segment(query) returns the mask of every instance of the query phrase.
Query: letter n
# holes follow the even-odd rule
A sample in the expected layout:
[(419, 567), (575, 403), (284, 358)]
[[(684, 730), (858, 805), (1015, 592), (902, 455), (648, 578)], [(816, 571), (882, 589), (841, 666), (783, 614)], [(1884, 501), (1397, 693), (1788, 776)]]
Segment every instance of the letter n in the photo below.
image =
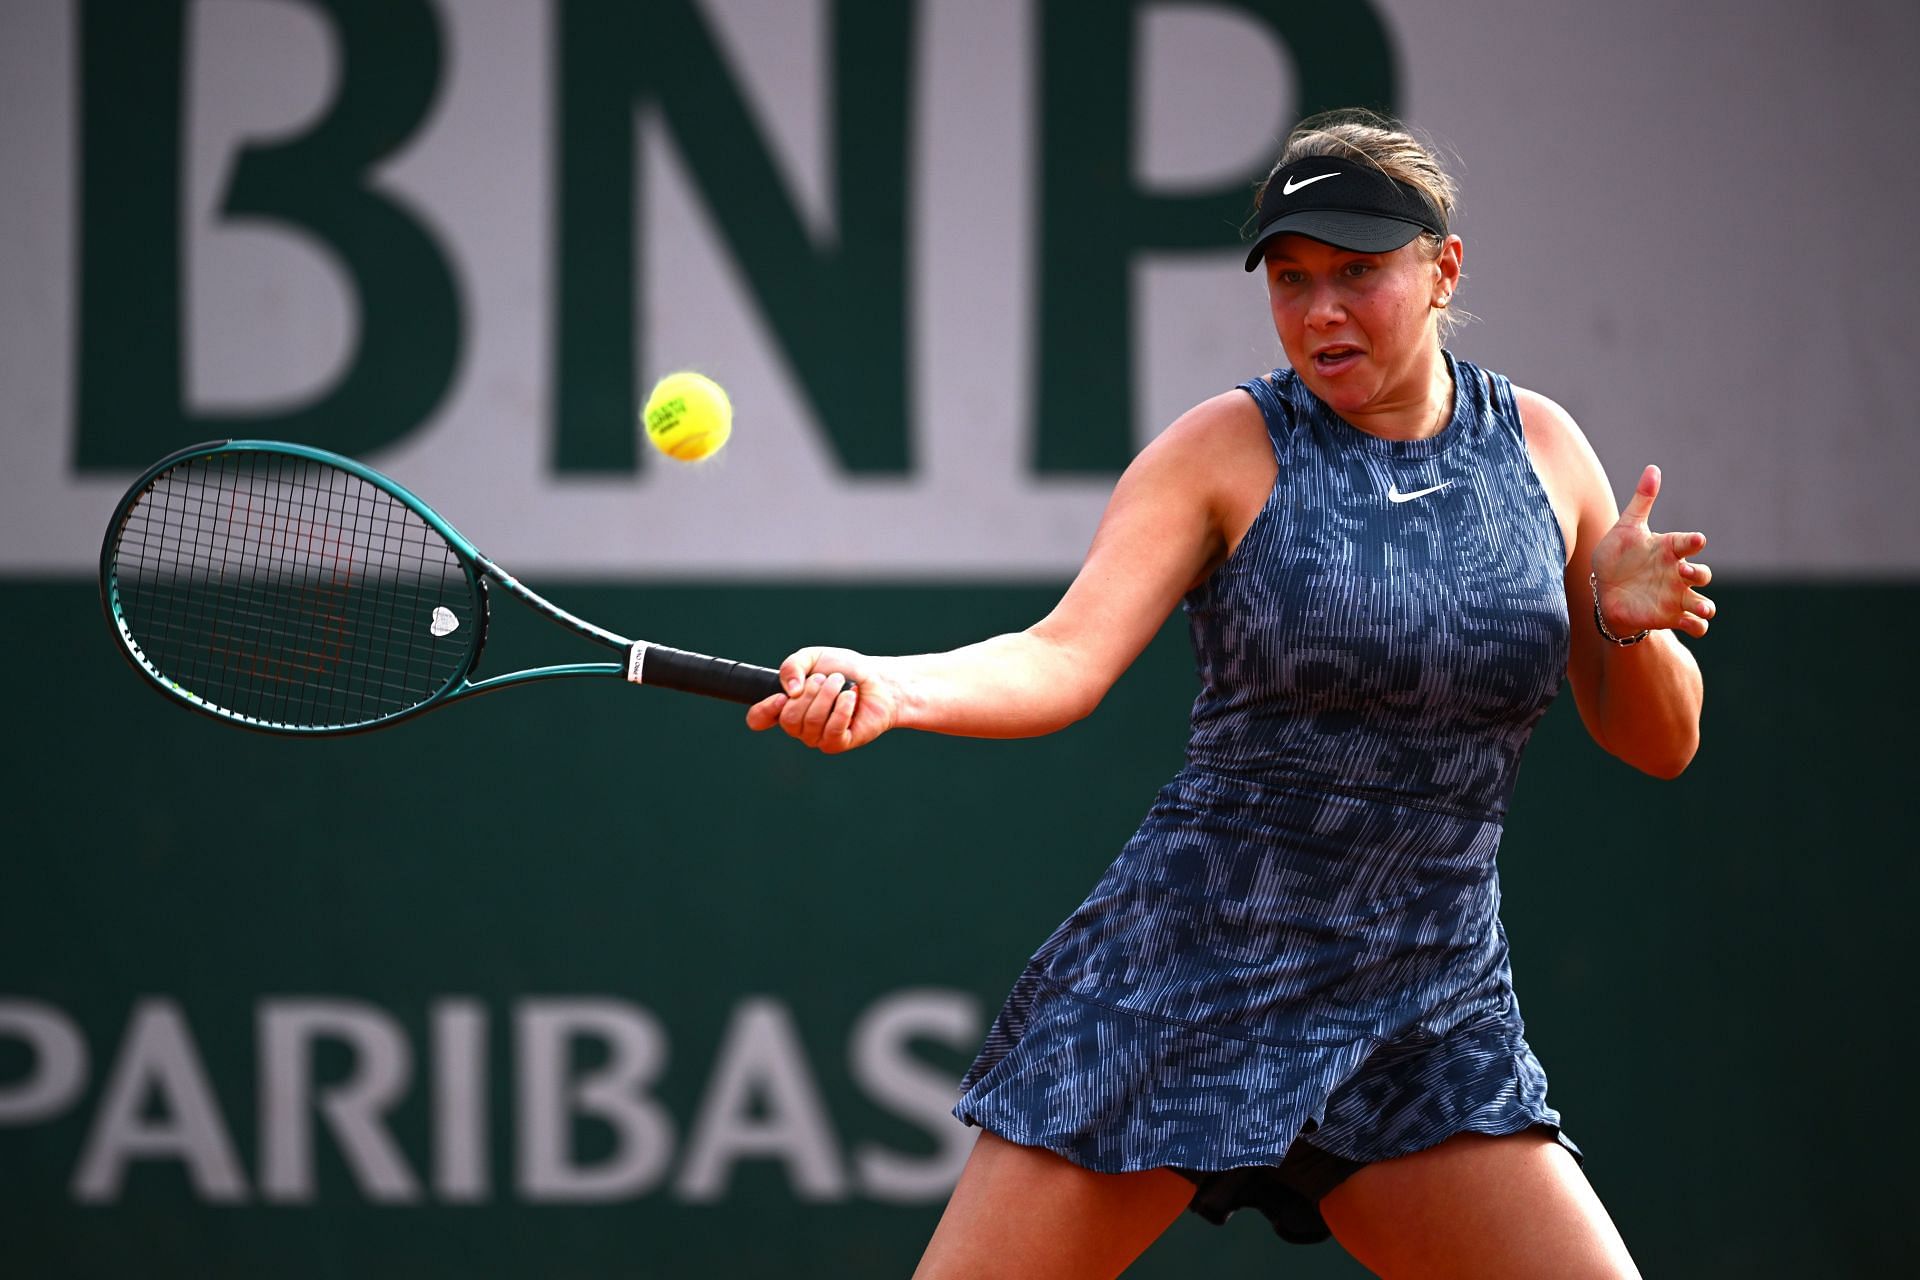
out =
[(649, 0), (638, 4), (564, 0), (559, 6), (559, 179), (555, 461), (563, 472), (632, 472), (638, 467), (635, 191), (636, 120), (640, 107), (651, 107), (675, 139), (712, 218), (846, 469), (867, 474), (907, 470), (905, 339), (907, 84), (914, 5), (903, 0), (840, 0), (832, 5), (837, 234), (833, 246), (813, 242), (695, 0)]

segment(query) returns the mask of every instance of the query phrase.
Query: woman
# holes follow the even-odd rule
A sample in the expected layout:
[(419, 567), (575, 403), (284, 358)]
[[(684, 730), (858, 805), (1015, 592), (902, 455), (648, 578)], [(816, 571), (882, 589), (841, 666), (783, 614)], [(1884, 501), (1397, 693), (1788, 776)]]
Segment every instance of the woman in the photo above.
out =
[(1083, 567), (1055, 610), (1031, 628), (942, 654), (879, 658), (835, 648), (805, 648), (782, 664), (785, 692), (750, 709), (748, 722), (839, 753), (899, 726), (991, 738), (1049, 733), (1086, 715), (1183, 600), (1202, 676), (1185, 765), (1087, 901), (1033, 956), (965, 1080), (956, 1115), (985, 1129), (923, 1259), (919, 1276), (1114, 1276), (1187, 1207), (1218, 1221), (1240, 1206), (1259, 1206), (1288, 1240), (1336, 1239), (1382, 1276), (1634, 1276), (1633, 1262), (1562, 1137), (1513, 997), (1493, 859), (1522, 747), (1565, 675), (1589, 732), (1604, 749), (1658, 777), (1678, 775), (1697, 747), (1701, 677), (1673, 630), (1703, 636), (1712, 615), (1702, 537), (1647, 529), (1661, 475), (1649, 466), (1623, 515), (1583, 434), (1560, 406), (1454, 357), (1441, 346), (1462, 272), (1451, 182), (1427, 149), (1393, 121), (1350, 111), (1303, 122), (1264, 186), (1248, 270), (1265, 269), (1274, 327), (1291, 365), (1196, 406), (1144, 450), (1120, 479)]

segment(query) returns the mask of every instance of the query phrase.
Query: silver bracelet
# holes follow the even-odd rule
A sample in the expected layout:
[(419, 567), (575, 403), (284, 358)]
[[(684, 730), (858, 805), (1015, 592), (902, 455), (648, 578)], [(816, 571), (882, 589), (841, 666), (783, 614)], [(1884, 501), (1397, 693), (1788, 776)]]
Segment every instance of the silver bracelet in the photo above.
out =
[(1615, 635), (1609, 628), (1602, 613), (1597, 583), (1597, 573), (1590, 573), (1589, 580), (1593, 601), (1594, 620), (1599, 633), (1612, 644), (1623, 647), (1637, 644), (1646, 638), (1649, 633), (1649, 629), (1642, 629), (1636, 634), (1625, 638)]

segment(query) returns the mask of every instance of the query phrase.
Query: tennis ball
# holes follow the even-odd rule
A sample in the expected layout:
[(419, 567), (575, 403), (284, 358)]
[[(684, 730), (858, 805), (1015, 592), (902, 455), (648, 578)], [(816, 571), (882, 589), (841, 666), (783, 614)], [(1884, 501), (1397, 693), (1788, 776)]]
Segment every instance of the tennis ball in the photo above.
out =
[(689, 463), (710, 457), (724, 446), (731, 434), (732, 408), (726, 392), (715, 382), (697, 372), (681, 371), (664, 376), (653, 388), (643, 409), (642, 420), (648, 438), (658, 450), (677, 460)]

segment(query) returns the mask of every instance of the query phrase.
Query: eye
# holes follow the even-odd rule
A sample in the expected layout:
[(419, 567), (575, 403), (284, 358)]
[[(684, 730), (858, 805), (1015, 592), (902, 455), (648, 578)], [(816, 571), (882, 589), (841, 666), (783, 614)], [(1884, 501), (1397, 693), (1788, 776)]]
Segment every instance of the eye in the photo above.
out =
[(1276, 273), (1275, 278), (1276, 283), (1291, 285), (1297, 285), (1303, 282), (1305, 278), (1304, 272), (1291, 269), (1281, 269)]
[(1344, 269), (1344, 274), (1351, 278), (1358, 278), (1368, 273), (1373, 269), (1372, 264), (1364, 262), (1350, 262)]

